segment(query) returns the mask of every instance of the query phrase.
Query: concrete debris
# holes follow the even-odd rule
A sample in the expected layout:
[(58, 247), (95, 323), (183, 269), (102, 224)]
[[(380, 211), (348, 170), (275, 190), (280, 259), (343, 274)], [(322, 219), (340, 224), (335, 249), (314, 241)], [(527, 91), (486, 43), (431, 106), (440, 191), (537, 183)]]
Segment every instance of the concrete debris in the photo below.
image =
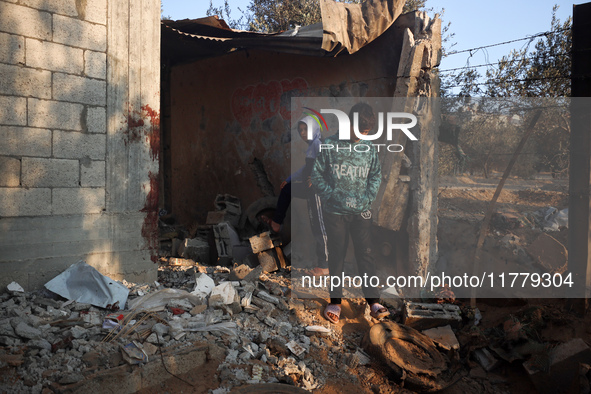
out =
[(7, 285), (7, 290), (13, 292), (17, 292), (24, 293), (24, 289), (17, 283), (15, 282), (11, 282), (11, 283)]
[(263, 251), (258, 253), (257, 255), (259, 263), (265, 273), (270, 273), (278, 271), (280, 267), (278, 263), (276, 254), (274, 250)]
[(234, 281), (240, 281), (245, 279), (252, 270), (248, 265), (244, 264), (240, 265), (238, 265), (234, 267), (231, 271), (229, 276), (229, 280)]
[(181, 244), (178, 249), (178, 255), (185, 259), (190, 259), (196, 262), (204, 264), (210, 264), (210, 257), (209, 243), (205, 240), (197, 238), (193, 239), (185, 239)]
[(421, 330), (447, 325), (451, 325), (453, 327), (457, 327), (461, 322), (460, 309), (457, 305), (449, 304), (430, 304), (424, 303), (406, 302), (404, 312), (404, 324), (416, 329)]
[(274, 248), (275, 246), (271, 237), (271, 232), (264, 232), (254, 236), (249, 239), (250, 244), (252, 249), (252, 252), (256, 254), (263, 251), (269, 250)]
[(327, 336), (327, 335), (331, 333), (331, 330), (325, 327), (316, 325), (312, 325), (305, 328), (306, 334), (311, 335)]
[(299, 356), (305, 352), (306, 350), (305, 348), (293, 340), (286, 344), (287, 348), (296, 356)]
[(213, 226), (213, 230), (215, 238), (217, 253), (220, 258), (224, 257), (231, 258), (233, 255), (233, 246), (240, 246), (240, 240), (238, 234), (231, 224), (226, 222), (222, 222), (215, 226)]
[(235, 302), (240, 302), (238, 294), (235, 289), (231, 282), (223, 282), (212, 289), (209, 299), (210, 301), (210, 307), (213, 299), (219, 300), (222, 304), (229, 305)]
[[(262, 273), (262, 268), (253, 269), (241, 279), (232, 277), (226, 267), (188, 266), (172, 266), (162, 263), (158, 283), (140, 284), (124, 283), (130, 293), (129, 305), (117, 313), (85, 303), (66, 301), (54, 295), (13, 292), (0, 293), (0, 369), (13, 371), (16, 378), (10, 381), (0, 378), (0, 392), (82, 392), (92, 391), (93, 381), (116, 389), (116, 382), (131, 382), (129, 374), (144, 373), (156, 387), (171, 376), (162, 369), (162, 359), (171, 370), (187, 372), (206, 363), (216, 363), (217, 392), (229, 391), (243, 385), (290, 383), (291, 387), (313, 391), (322, 388), (329, 379), (346, 379), (347, 384), (359, 384), (359, 377), (375, 379), (375, 362), (392, 370), (394, 376), (404, 377), (404, 386), (421, 391), (445, 388), (448, 369), (441, 352), (458, 348), (451, 326), (427, 328), (424, 335), (409, 327), (389, 321), (372, 326), (365, 339), (358, 326), (349, 334), (319, 318), (323, 304), (311, 299), (287, 298), (290, 272)], [(492, 375), (484, 362), (482, 367), (469, 363), (464, 373), (473, 378), (490, 380)], [(586, 348), (578, 342), (568, 347), (577, 351), (553, 358), (557, 360), (585, 361)], [(531, 368), (532, 380), (543, 380), (548, 373)], [(479, 329), (470, 321), (462, 326), (466, 330)], [(471, 352), (475, 359), (487, 348)], [(171, 284), (180, 288), (165, 288), (162, 284)], [(103, 328), (104, 322), (111, 322), (111, 326)], [(460, 331), (456, 331), (459, 339), (464, 340)], [(196, 296), (197, 288), (203, 292)], [(359, 348), (360, 343), (368, 353)]]
[(437, 344), (443, 348), (447, 350), (459, 350), (460, 345), (453, 331), (449, 325), (445, 325), (447, 326), (432, 328), (421, 332), (426, 335), (430, 338)]

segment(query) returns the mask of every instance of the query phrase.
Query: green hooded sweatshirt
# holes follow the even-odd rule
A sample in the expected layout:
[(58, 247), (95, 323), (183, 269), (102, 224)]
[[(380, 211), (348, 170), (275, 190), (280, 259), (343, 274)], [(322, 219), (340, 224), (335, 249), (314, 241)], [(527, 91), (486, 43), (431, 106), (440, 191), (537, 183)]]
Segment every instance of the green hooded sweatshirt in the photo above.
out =
[(367, 211), (376, 197), (381, 181), (381, 168), (376, 149), (370, 141), (361, 140), (357, 142), (345, 141), (340, 141), (336, 134), (327, 138), (323, 146), (332, 145), (333, 149), (322, 149), (317, 156), (311, 176), (312, 183), (320, 197), (326, 211), (335, 214), (357, 214)]

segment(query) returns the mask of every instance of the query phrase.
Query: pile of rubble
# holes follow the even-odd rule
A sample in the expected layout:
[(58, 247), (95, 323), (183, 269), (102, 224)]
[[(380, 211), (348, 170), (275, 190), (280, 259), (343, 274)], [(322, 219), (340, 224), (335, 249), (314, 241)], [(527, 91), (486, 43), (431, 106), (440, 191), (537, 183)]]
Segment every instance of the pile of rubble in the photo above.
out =
[[(344, 300), (340, 324), (331, 326), (321, 315), (327, 301), (317, 298), (300, 298), (291, 281), (291, 267), (280, 241), (257, 225), (240, 223), (240, 204), (233, 196), (219, 196), (207, 225), (188, 231), (179, 226), (162, 224), (162, 241), (170, 256), (161, 257), (158, 279), (155, 283), (120, 283), (102, 275), (81, 261), (46, 284), (46, 289), (29, 293), (13, 282), (0, 297), (0, 392), (21, 393), (113, 392), (128, 393), (151, 387), (161, 387), (164, 381), (174, 380), (190, 386), (207, 384), (213, 394), (227, 393), (237, 387), (259, 384), (286, 384), (310, 391), (346, 387), (374, 393), (404, 392), (407, 388), (418, 392), (451, 389), (455, 392), (509, 392), (510, 383), (500, 372), (502, 365), (520, 366), (527, 387), (546, 392), (562, 387), (589, 388), (591, 351), (582, 338), (555, 339), (542, 335), (546, 324), (562, 320), (543, 308), (524, 307), (500, 319), (485, 319), (479, 309), (455, 299), (449, 288), (421, 300), (404, 300), (394, 288), (383, 292), (384, 303), (392, 314), (382, 322), (372, 319), (363, 299)], [(203, 381), (191, 382), (186, 373), (208, 365), (214, 369)]]
[[(201, 365), (213, 363), (217, 366), (211, 380), (213, 393), (224, 393), (243, 385), (281, 383), (316, 391), (336, 380), (377, 392), (398, 391), (402, 385), (418, 392), (444, 389), (451, 385), (465, 391), (502, 392), (509, 383), (499, 372), (501, 365), (520, 365), (538, 390), (557, 385), (588, 384), (589, 368), (581, 372), (590, 361), (591, 351), (581, 338), (566, 340), (559, 344), (540, 340), (535, 331), (552, 319), (542, 308), (523, 308), (522, 312), (510, 316), (500, 324), (484, 327), (482, 315), (478, 309), (447, 303), (390, 300), (387, 304), (395, 317), (380, 323), (370, 317), (362, 300), (347, 300), (343, 307), (358, 310), (356, 315), (344, 314), (341, 325), (331, 325), (321, 317), (323, 300), (290, 298), (290, 269), (282, 269), (275, 273), (266, 273), (262, 268), (209, 266), (172, 266), (163, 264), (160, 268), (158, 282), (147, 284), (122, 283), (130, 290), (125, 309), (115, 311), (65, 299), (47, 290), (26, 294), (14, 284), (0, 298), (0, 367), (2, 378), (0, 391), (18, 393), (110, 391), (133, 392), (184, 374)], [(342, 330), (350, 322), (355, 329)]]

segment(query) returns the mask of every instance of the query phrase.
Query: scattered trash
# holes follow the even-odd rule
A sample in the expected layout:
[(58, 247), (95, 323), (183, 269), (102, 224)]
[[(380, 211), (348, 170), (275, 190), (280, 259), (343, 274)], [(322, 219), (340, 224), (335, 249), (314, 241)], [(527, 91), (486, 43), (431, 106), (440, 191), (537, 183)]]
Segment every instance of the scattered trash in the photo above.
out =
[(191, 293), (203, 299), (210, 295), (212, 290), (215, 286), (215, 283), (211, 277), (204, 273), (198, 273), (195, 278), (195, 288)]
[(143, 349), (142, 345), (135, 341), (134, 341), (122, 347), (122, 354), (124, 359), (128, 364), (133, 365), (140, 364), (148, 362), (148, 356)]
[(296, 342), (292, 340), (286, 344), (287, 348), (296, 356), (300, 356), (302, 354), (306, 351), (306, 349)]
[(79, 261), (68, 268), (68, 269), (45, 284), (45, 288), (67, 299), (82, 303), (88, 303), (103, 308), (116, 310), (125, 308), (129, 291), (124, 285), (99, 273), (96, 269), (92, 267), (83, 261)]
[(14, 281), (7, 285), (7, 290), (9, 291), (16, 292), (20, 292), (24, 293), (24, 289), (17, 283)]
[(114, 313), (106, 316), (103, 322), (102, 327), (104, 329), (112, 330), (115, 329), (121, 329), (121, 324), (124, 318), (123, 314), (118, 314)]

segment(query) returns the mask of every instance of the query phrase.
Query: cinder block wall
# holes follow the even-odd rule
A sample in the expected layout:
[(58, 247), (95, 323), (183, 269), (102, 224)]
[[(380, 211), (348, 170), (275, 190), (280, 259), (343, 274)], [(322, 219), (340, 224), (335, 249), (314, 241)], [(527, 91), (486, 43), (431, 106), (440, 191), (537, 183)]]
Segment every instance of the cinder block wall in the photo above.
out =
[(0, 0), (0, 290), (13, 279), (28, 289), (37, 288), (82, 258), (105, 274), (120, 280), (145, 281), (156, 279), (156, 268), (154, 262), (158, 199), (157, 183), (159, 140), (160, 2), (156, 0)]

